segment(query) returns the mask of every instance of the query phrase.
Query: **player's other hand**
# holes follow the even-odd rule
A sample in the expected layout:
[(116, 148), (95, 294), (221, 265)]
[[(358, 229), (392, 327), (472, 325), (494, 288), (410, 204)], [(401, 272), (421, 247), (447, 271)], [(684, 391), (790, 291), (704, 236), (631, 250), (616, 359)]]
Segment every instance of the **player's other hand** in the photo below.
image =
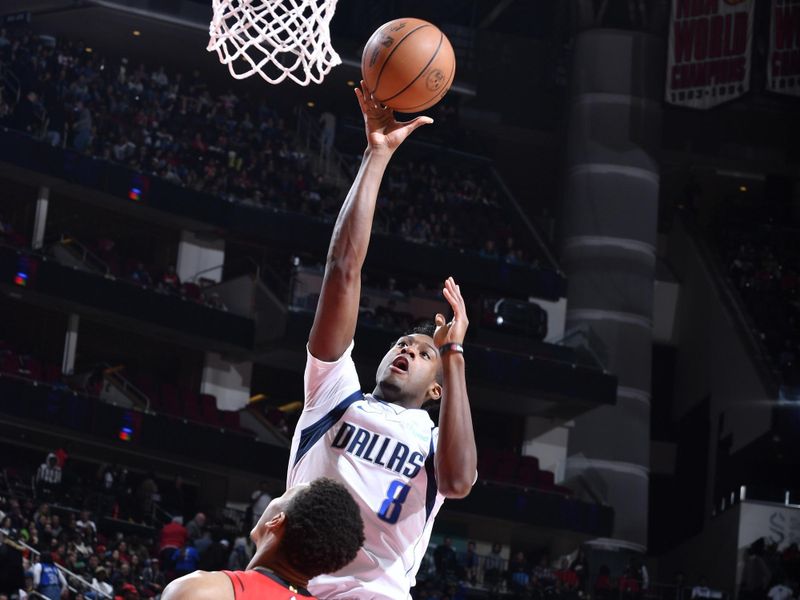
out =
[(397, 149), (404, 140), (416, 129), (421, 126), (433, 123), (433, 119), (426, 116), (421, 116), (407, 122), (400, 122), (396, 121), (393, 110), (382, 105), (370, 94), (362, 79), (355, 91), (365, 122), (368, 145), (373, 151), (385, 151), (390, 153)]
[(462, 344), (468, 327), (469, 323), (466, 313), (465, 303), (460, 291), (460, 288), (451, 276), (445, 282), (443, 290), (443, 295), (450, 305), (453, 311), (453, 318), (448, 324), (443, 314), (436, 314), (435, 321), (436, 328), (434, 334), (434, 341), (437, 348), (448, 343), (455, 343)]

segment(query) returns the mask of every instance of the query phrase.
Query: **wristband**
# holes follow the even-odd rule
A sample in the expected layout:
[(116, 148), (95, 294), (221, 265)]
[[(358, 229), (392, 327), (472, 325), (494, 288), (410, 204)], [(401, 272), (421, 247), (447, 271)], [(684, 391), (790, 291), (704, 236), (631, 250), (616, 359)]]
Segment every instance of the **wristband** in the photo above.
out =
[(446, 354), (450, 352), (457, 352), (462, 354), (464, 353), (464, 349), (462, 345), (458, 343), (446, 343), (439, 347), (438, 350), (440, 356), (444, 356)]

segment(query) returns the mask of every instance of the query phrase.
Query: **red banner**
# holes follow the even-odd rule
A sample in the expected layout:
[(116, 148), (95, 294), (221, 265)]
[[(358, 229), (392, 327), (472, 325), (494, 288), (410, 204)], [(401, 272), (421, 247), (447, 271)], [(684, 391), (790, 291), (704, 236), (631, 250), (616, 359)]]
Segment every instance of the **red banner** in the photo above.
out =
[(800, 96), (800, 0), (772, 0), (770, 32), (770, 45), (768, 61), (767, 89), (773, 92), (790, 95)]
[(754, 10), (755, 0), (672, 0), (672, 13), (670, 25), (665, 99), (668, 103), (692, 108), (707, 109), (739, 97), (749, 90)]

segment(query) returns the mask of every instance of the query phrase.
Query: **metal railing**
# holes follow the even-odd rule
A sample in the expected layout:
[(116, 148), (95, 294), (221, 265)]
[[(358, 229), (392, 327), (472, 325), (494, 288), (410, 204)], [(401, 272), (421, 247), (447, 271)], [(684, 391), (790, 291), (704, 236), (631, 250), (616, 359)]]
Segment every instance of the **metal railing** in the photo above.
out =
[[(70, 585), (68, 577), (78, 582), (86, 589), (94, 591), (99, 595), (110, 600), (113, 600), (113, 597), (99, 589), (92, 586), (92, 584), (80, 576), (59, 564), (54, 564), (54, 566), (65, 575), (65, 579), (67, 579), (69, 590), (74, 593), (78, 593), (81, 591)], [(19, 540), (14, 540), (15, 543), (21, 546), (30, 552), (32, 557), (36, 558), (38, 560), (41, 554), (39, 551), (23, 542)]]
[(560, 274), (562, 271), (554, 255), (534, 224), (528, 217), (514, 195), (508, 187), (500, 174), (494, 166), (491, 166), (489, 170), (498, 185), (502, 191), (510, 207), (515, 211), (521, 222), (532, 236), (536, 242), (543, 257), (545, 258), (551, 269)]
[(88, 249), (85, 245), (75, 238), (70, 236), (62, 235), (58, 243), (63, 247), (72, 249), (77, 255), (77, 256), (86, 266), (95, 271), (100, 270), (106, 276), (111, 276), (111, 271), (110, 266)]
[(128, 379), (120, 373), (125, 368), (122, 364), (113, 367), (106, 365), (103, 371), (103, 377), (105, 382), (113, 385), (129, 398), (133, 400), (135, 404), (144, 405), (144, 412), (150, 413), (150, 409), (151, 401), (149, 396), (135, 385)]

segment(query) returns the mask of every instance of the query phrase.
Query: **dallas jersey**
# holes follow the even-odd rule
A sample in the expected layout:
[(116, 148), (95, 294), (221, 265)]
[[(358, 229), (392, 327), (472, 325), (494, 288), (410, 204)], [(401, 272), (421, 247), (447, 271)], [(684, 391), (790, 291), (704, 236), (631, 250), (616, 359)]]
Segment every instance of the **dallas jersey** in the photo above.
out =
[(399, 600), (410, 598), (409, 590), (415, 583), (415, 576), (427, 548), (434, 519), (445, 499), (437, 490), (434, 461), (439, 432), (427, 412), (420, 409), (405, 409), (361, 392), (357, 374), (351, 355), (353, 343), (336, 362), (322, 362), (308, 353), (305, 375), (305, 405), (293, 436), (286, 488), (324, 476), (337, 480), (347, 487), (360, 507), (365, 527), (365, 542), (354, 561), (335, 574), (317, 577), (310, 582), (309, 589), (317, 597), (327, 599), (376, 599)]

